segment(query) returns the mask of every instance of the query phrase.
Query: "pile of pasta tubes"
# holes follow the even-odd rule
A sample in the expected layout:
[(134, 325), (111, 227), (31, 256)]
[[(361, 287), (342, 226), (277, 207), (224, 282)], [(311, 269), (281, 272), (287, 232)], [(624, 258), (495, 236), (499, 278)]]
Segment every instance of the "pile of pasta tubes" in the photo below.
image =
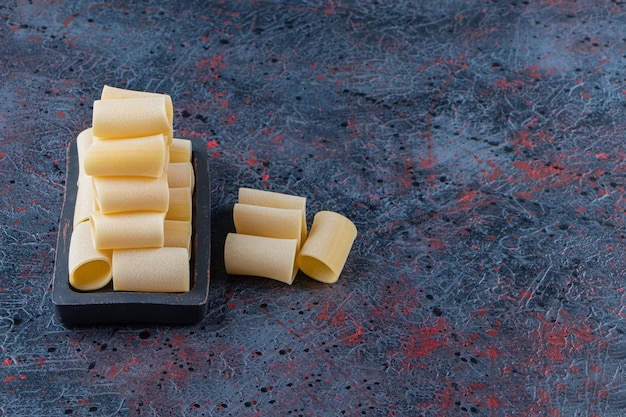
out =
[(69, 281), (74, 290), (91, 291), (102, 289), (111, 283), (114, 291), (165, 292), (187, 292), (190, 288), (190, 269), (193, 203), (192, 198), (195, 182), (195, 174), (191, 160), (192, 146), (191, 141), (173, 137), (173, 107), (170, 95), (121, 89), (104, 85), (100, 100), (94, 100), (92, 126), (81, 132), (76, 139), (79, 169), (77, 194), (68, 257)]
[(233, 208), (234, 233), (229, 233), (226, 238), (224, 252), (226, 273), (237, 275), (248, 275), (274, 279), (291, 285), (299, 270), (311, 278), (326, 283), (333, 283), (338, 280), (357, 234), (357, 229), (351, 221), (341, 214), (329, 211), (321, 211), (315, 214), (310, 232), (307, 231), (306, 216), (306, 198), (280, 193), (248, 188), (239, 188), (238, 201)]

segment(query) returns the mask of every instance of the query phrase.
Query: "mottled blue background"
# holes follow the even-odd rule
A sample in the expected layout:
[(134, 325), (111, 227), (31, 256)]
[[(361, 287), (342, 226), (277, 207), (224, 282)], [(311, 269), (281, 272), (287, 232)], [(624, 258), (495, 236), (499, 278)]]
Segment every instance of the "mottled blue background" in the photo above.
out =
[[(601, 417), (626, 415), (626, 345), (625, 242), (626, 4), (605, 0), (471, 1), (116, 1), (111, 2), (16, 0), (0, 4), (0, 379), (0, 415), (15, 416), (338, 416), (500, 416)], [(212, 207), (212, 265), (208, 314), (198, 325), (176, 327), (154, 325), (66, 327), (55, 318), (51, 296), (58, 223), (64, 196), (67, 146), (91, 121), (91, 106), (105, 84), (172, 95), (176, 136), (205, 142), (209, 160)], [(242, 186), (307, 196), (308, 223), (319, 209), (337, 211), (352, 219), (360, 232), (339, 282), (327, 286), (299, 274), (292, 287), (263, 278), (226, 276), (222, 258), (224, 236), (233, 229), (229, 213)]]

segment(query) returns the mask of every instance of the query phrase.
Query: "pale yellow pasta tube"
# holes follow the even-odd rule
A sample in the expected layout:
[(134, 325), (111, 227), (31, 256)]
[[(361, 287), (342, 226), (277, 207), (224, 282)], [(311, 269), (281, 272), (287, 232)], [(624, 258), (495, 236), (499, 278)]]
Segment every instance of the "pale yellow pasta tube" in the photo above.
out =
[(114, 250), (112, 259), (113, 281), (113, 288), (117, 291), (163, 292), (187, 292), (190, 288), (190, 270), (187, 249), (175, 247), (167, 247), (168, 248)]
[(170, 188), (187, 188), (194, 189), (195, 176), (193, 166), (191, 162), (187, 162), (173, 163), (170, 162), (167, 167), (167, 178), (168, 184)]
[(357, 234), (357, 229), (351, 221), (342, 215), (334, 212), (326, 211), (321, 211), (316, 214), (307, 240), (302, 247), (297, 257), (297, 264), (300, 270), (313, 279), (326, 283), (335, 283), (340, 275)]
[(185, 221), (165, 220), (164, 225), (164, 247), (180, 247), (185, 248), (188, 252), (190, 258), (191, 255), (191, 247), (192, 225), (190, 221)]
[(95, 100), (93, 104), (92, 123), (94, 136), (109, 139), (116, 139), (149, 136), (159, 134), (163, 134), (167, 144), (171, 143), (173, 136), (173, 114), (166, 97), (157, 95), (153, 97)]
[(159, 178), (145, 177), (98, 176), (93, 178), (94, 192), (96, 200), (101, 211), (106, 214), (111, 213), (130, 211), (158, 211), (167, 212), (169, 203), (169, 189), (167, 180), (167, 176), (164, 172)]
[(101, 250), (110, 249), (145, 248), (162, 247), (164, 244), (164, 221), (165, 213), (157, 212), (141, 211), (143, 212), (133, 212), (109, 214), (104, 214), (101, 212), (96, 212), (92, 213), (90, 221), (94, 247)]
[(88, 221), (91, 214), (95, 209), (94, 196), (92, 182), (92, 177), (85, 175), (77, 187), (76, 198), (73, 217), (73, 225), (75, 228), (77, 224)]
[(166, 162), (166, 147), (161, 133), (156, 135), (137, 138), (112, 140), (100, 139), (95, 139), (87, 151), (85, 162), (85, 174), (93, 176), (146, 176), (158, 178), (165, 172)]
[(192, 215), (192, 192), (190, 188), (169, 188), (169, 207), (165, 219), (168, 220), (187, 221), (191, 221)]
[(291, 285), (297, 273), (297, 268), (295, 264), (295, 259), (297, 248), (297, 239), (281, 239), (239, 234), (240, 233), (229, 233), (226, 238), (224, 252), (225, 269), (228, 274), (241, 275), (250, 275), (274, 279)]
[(86, 155), (89, 148), (93, 141), (93, 135), (92, 128), (88, 128), (80, 132), (76, 139), (77, 145), (77, 156), (79, 172), (78, 180), (79, 185), (82, 178), (85, 174), (85, 167), (84, 169)]
[(102, 100), (137, 98), (142, 98), (165, 97), (166, 111), (170, 119), (169, 124), (173, 125), (173, 103), (170, 95), (158, 93), (124, 89), (105, 85), (102, 90), (101, 95)]
[(138, 90), (126, 89), (112, 86), (108, 85), (104, 85), (101, 94), (101, 99), (105, 100), (112, 99), (139, 98), (147, 97), (162, 96), (169, 97), (169, 95), (161, 93), (144, 91)]
[(238, 198), (238, 202), (244, 204), (287, 209), (292, 209), (301, 210), (302, 214), (302, 221), (301, 242), (305, 241), (307, 237), (306, 212), (306, 198), (304, 197), (248, 188), (243, 187), (239, 189)]
[(111, 259), (112, 254), (110, 250), (104, 251), (96, 250), (92, 244), (91, 229), (88, 222), (83, 222), (74, 227), (71, 237), (68, 255), (69, 281), (72, 287), (80, 291), (90, 291), (102, 288), (110, 282), (112, 274)]
[(192, 142), (187, 139), (174, 138), (171, 143), (169, 148), (170, 152), (170, 163), (190, 162), (192, 158)]
[(233, 219), (236, 232), (242, 234), (287, 239), (296, 239), (298, 242), (297, 247), (299, 250), (301, 244), (302, 214), (301, 210), (278, 208), (236, 203), (233, 209)]

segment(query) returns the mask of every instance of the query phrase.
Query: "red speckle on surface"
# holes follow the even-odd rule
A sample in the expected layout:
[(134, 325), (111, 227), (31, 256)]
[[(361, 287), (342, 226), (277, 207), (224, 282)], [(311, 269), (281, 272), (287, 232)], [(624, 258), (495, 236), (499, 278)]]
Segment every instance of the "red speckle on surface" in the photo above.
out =
[(71, 15), (62, 21), (62, 22), (65, 27), (69, 26), (72, 21), (78, 16), (76, 15)]
[(209, 59), (208, 58), (204, 58), (200, 60), (197, 66), (197, 70), (200, 72), (204, 70), (206, 66), (206, 65), (209, 61)]
[(529, 138), (531, 133), (527, 130), (523, 128), (514, 139), (514, 143), (518, 144), (524, 147), (533, 147), (534, 145), (530, 139)]
[(352, 322), (356, 327), (356, 331), (353, 333), (343, 338), (344, 341), (350, 344), (357, 344), (363, 342), (363, 336), (364, 332), (363, 330), (363, 326), (358, 323), (357, 322), (352, 315), (348, 315)]
[(107, 375), (109, 378), (113, 378), (116, 376), (120, 369), (120, 367), (116, 365), (117, 366), (113, 366), (107, 373)]
[(233, 115), (225, 116), (222, 120), (223, 124), (228, 125), (234, 125), (236, 121), (237, 117), (236, 114), (231, 114)]
[(537, 180), (543, 182), (547, 180), (547, 178), (553, 175), (562, 173), (560, 172), (562, 171), (552, 166), (546, 166), (545, 162), (536, 160), (538, 161), (513, 161), (512, 165), (518, 169), (524, 172), (529, 179)]
[(436, 249), (440, 250), (445, 249), (445, 245), (441, 240), (437, 239), (431, 239), (429, 242), (429, 246), (435, 249)]
[(435, 324), (430, 326), (416, 327), (412, 327), (411, 334), (403, 345), (404, 350), (408, 358), (420, 358), (428, 356), (432, 352), (446, 345), (450, 341), (445, 333), (446, 325), (444, 318), (438, 318)]
[(523, 199), (530, 200), (533, 198), (533, 193), (531, 192), (518, 192), (513, 195), (517, 198)]
[(495, 84), (498, 89), (515, 89), (513, 88), (524, 86), (525, 84), (524, 82), (520, 80), (516, 80), (510, 81), (503, 79), (498, 79)]
[(477, 195), (477, 191), (475, 190), (468, 190), (470, 191), (463, 192), (459, 198), (459, 200), (458, 198), (459, 203), (464, 203), (472, 201)]
[(454, 396), (452, 386), (445, 387), (447, 388), (440, 389), (436, 396), (435, 400), (441, 410), (449, 410), (453, 408), (454, 404)]
[(216, 70), (223, 71), (226, 67), (225, 63), (223, 62), (224, 56), (222, 55), (218, 55), (214, 57), (210, 60), (210, 62), (209, 69), (212, 71)]
[(487, 400), (487, 405), (490, 407), (497, 407), (501, 406), (502, 403), (501, 403), (500, 399), (494, 396), (489, 396)]
[(489, 356), (491, 358), (498, 358), (501, 354), (501, 353), (496, 347), (492, 346), (489, 346), (487, 350), (487, 356)]
[(250, 166), (255, 166), (258, 164), (258, 160), (255, 155), (254, 151), (250, 151), (249, 154), (250, 157), (249, 158), (245, 160), (246, 164)]
[(209, 149), (217, 148), (219, 146), (219, 142), (218, 144), (217, 140), (210, 140), (209, 142), (208, 140), (206, 147)]

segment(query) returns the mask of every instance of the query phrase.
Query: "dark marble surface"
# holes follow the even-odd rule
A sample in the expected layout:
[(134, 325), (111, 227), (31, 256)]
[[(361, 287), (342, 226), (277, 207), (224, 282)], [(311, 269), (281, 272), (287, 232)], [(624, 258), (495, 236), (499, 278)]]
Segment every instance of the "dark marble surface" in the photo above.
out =
[[(474, 1), (269, 1), (111, 2), (18, 0), (0, 4), (0, 128), (0, 414), (10, 416), (112, 415), (243, 416), (621, 416), (626, 415), (626, 329), (625, 242), (626, 4), (604, 0)], [(174, 327), (154, 325), (66, 327), (55, 318), (51, 298), (56, 239), (65, 186), (67, 144), (91, 123), (91, 105), (104, 84), (170, 94), (174, 100), (176, 136), (203, 140), (210, 161), (213, 259), (208, 314), (198, 325)], [(221, 255), (225, 234), (233, 229), (229, 215), (241, 186), (307, 196), (309, 219), (321, 209), (341, 212), (353, 220), (360, 232), (339, 282), (328, 286), (299, 275), (291, 287), (267, 279), (226, 276)]]

